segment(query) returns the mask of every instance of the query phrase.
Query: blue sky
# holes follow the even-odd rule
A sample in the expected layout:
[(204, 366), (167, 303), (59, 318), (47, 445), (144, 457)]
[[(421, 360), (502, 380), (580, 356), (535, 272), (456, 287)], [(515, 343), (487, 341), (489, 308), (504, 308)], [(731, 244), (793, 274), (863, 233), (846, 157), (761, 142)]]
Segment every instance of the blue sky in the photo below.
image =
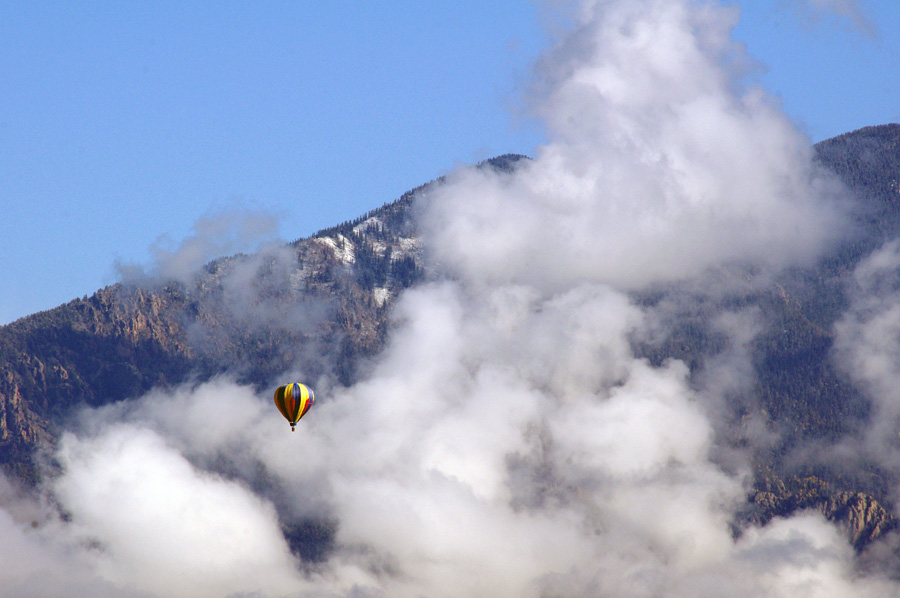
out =
[[(0, 0), (0, 198), (4, 211), (0, 233), (0, 324), (55, 306), (117, 281), (117, 263), (148, 263), (151, 245), (185, 239), (198, 219), (234, 205), (278, 215), (278, 237), (289, 241), (362, 214), (457, 166), (507, 152), (530, 153), (542, 142), (541, 124), (529, 118), (526, 100), (533, 63), (551, 38), (544, 21), (548, 10), (527, 0), (330, 2), (19, 2)], [(799, 129), (816, 141), (864, 126), (900, 121), (900, 7), (895, 0), (855, 2), (836, 0), (745, 0), (735, 34), (758, 64), (748, 78), (779, 98)], [(856, 14), (837, 14), (843, 5), (857, 10)]]

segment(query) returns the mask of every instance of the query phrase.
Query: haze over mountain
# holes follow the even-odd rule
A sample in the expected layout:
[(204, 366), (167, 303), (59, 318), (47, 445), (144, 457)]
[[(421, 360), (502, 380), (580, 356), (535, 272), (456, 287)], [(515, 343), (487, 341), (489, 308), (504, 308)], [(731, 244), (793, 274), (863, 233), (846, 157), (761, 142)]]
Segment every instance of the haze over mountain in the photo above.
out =
[[(900, 124), (863, 129), (811, 146), (763, 91), (741, 85), (742, 49), (730, 39), (735, 13), (712, 3), (630, 0), (583, 4), (571, 32), (543, 62), (542, 110), (551, 140), (532, 157), (505, 156), (448, 174), (379, 209), (307, 239), (206, 262), (207, 250), (219, 236), (252, 234), (265, 219), (254, 213), (199, 223), (196, 236), (149, 266), (123, 269), (123, 283), (0, 328), (0, 446), (7, 476), (0, 513), (2, 595), (84, 596), (891, 596), (897, 594), (898, 372), (898, 309)], [(273, 385), (297, 378), (316, 388), (318, 401), (293, 434), (271, 404)]]

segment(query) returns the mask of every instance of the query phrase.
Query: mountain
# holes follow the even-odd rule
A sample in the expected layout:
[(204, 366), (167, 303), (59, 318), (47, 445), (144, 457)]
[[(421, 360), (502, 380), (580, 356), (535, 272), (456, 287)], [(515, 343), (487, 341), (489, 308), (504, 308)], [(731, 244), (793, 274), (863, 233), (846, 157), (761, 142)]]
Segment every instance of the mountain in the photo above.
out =
[[(81, 406), (101, 406), (136, 397), (153, 388), (203, 381), (227, 372), (242, 382), (266, 388), (301, 361), (305, 379), (316, 380), (325, 375), (346, 386), (354, 380), (356, 367), (383, 346), (389, 308), (395, 296), (424, 277), (423, 262), (412, 212), (414, 199), (440, 180), (407, 191), (402, 197), (364, 215), (266, 253), (225, 257), (210, 262), (192, 284), (144, 279), (112, 285), (88, 296), (0, 327), (0, 462), (4, 470), (27, 480), (36, 480), (34, 453), (55, 442), (67, 418)], [(480, 166), (508, 172), (524, 156), (506, 155), (485, 162)]]
[[(300, 373), (305, 380), (351, 385), (385, 344), (393, 302), (402, 291), (429, 277), (414, 217), (415, 205), (439, 180), (417, 188), (359, 218), (259, 254), (224, 257), (211, 262), (192, 282), (136, 280), (113, 285), (81, 299), (0, 327), (0, 462), (7, 473), (32, 483), (39, 481), (39, 455), (58, 439), (68, 419), (82, 406), (100, 406), (136, 398), (151, 389), (201, 382), (225, 373), (260, 390), (275, 387), (285, 373)], [(680, 301), (694, 292), (676, 285), (633, 294), (635, 302), (645, 305), (673, 304), (677, 322), (664, 338), (634, 341), (634, 351), (656, 365), (675, 357), (687, 363), (695, 380), (709, 374), (713, 362), (723, 352), (724, 340), (710, 322), (735, 306), (754, 307), (767, 325), (749, 345), (755, 380), (752, 396), (734, 395), (717, 431), (726, 445), (751, 454), (755, 476), (743, 518), (760, 523), (807, 508), (817, 509), (844, 527), (857, 549), (898, 527), (891, 511), (892, 474), (873, 461), (847, 469), (798, 458), (799, 452), (816, 443), (830, 443), (858, 433), (873, 408), (864, 391), (829, 359), (835, 343), (834, 326), (849, 305), (848, 281), (857, 265), (890, 239), (900, 236), (900, 124), (866, 128), (819, 143), (815, 148), (818, 162), (842, 179), (854, 198), (855, 233), (812, 268), (794, 269), (765, 284), (751, 284), (726, 296), (700, 301)], [(295, 529), (297, 549), (314, 555), (328, 540), (327, 526)], [(513, 172), (526, 157), (506, 154), (479, 165), (507, 173)], [(764, 443), (744, 432), (749, 419), (759, 420), (776, 432)]]

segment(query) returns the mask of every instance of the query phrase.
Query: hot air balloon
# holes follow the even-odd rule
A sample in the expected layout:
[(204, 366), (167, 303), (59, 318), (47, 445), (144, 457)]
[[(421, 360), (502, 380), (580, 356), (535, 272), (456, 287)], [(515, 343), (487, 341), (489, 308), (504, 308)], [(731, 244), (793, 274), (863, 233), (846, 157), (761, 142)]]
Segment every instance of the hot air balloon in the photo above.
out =
[(275, 404), (291, 425), (291, 430), (295, 432), (295, 425), (306, 413), (312, 406), (315, 400), (313, 390), (305, 385), (297, 383), (291, 383), (279, 387), (275, 392), (274, 397)]

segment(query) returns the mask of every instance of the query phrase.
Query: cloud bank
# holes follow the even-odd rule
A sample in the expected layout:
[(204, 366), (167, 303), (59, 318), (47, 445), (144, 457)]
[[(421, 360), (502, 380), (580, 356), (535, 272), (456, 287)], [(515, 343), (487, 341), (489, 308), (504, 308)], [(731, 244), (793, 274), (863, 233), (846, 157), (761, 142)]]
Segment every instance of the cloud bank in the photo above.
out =
[[(898, 585), (876, 574), (860, 575), (847, 540), (818, 514), (808, 513), (736, 534), (732, 523), (746, 499), (750, 470), (737, 453), (724, 467), (719, 429), (724, 396), (750, 390), (752, 378), (747, 348), (760, 328), (756, 313), (736, 308), (716, 321), (726, 347), (699, 380), (677, 359), (655, 365), (633, 353), (633, 340), (652, 336), (667, 326), (667, 306), (638, 305), (627, 293), (663, 284), (690, 283), (713, 294), (735, 264), (763, 273), (811, 262), (838, 237), (842, 214), (837, 183), (814, 167), (808, 143), (761, 90), (743, 88), (741, 73), (746, 57), (729, 36), (738, 13), (715, 3), (683, 0), (613, 0), (581, 3), (570, 34), (542, 61), (538, 103), (552, 140), (514, 176), (473, 168), (455, 173), (421, 205), (420, 222), (435, 278), (397, 298), (389, 343), (359, 384), (331, 389), (291, 434), (267, 397), (225, 378), (87, 412), (60, 441), (58, 473), (46, 482), (55, 506), (13, 497), (0, 518), (9, 587), (36, 587), (46, 595), (240, 596), (634, 596), (894, 596)], [(160, 260), (177, 274), (188, 261)], [(848, 330), (870, 321), (859, 315), (847, 321)], [(62, 580), (72, 572), (76, 586), (67, 590)]]
[(708, 3), (649, 1), (635, 2), (584, 2), (573, 32), (543, 61), (543, 92), (538, 104), (552, 139), (513, 180), (485, 170), (464, 170), (436, 196), (425, 219), (432, 241), (434, 259), (456, 274), (496, 282), (512, 280), (557, 290), (582, 279), (630, 289), (692, 277), (724, 264), (748, 262), (773, 269), (811, 261), (837, 235), (840, 219), (835, 182), (812, 166), (809, 140), (797, 132), (772, 99), (758, 88), (743, 89), (740, 76), (745, 59), (742, 48), (729, 37), (738, 12)]

